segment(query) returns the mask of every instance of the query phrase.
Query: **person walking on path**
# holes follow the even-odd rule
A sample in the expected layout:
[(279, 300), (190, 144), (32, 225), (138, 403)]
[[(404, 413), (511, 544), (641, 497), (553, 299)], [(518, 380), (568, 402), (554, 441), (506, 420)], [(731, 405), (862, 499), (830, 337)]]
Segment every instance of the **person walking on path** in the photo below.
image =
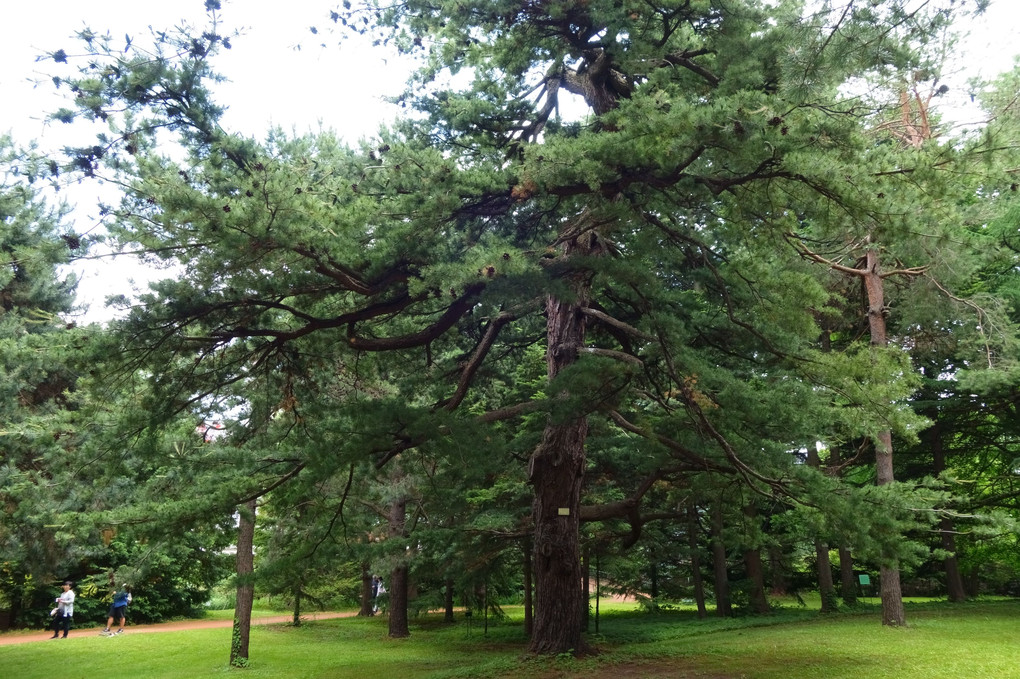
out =
[(63, 590), (62, 594), (55, 599), (57, 606), (53, 612), (53, 629), (54, 633), (51, 639), (58, 638), (61, 628), (63, 632), (62, 638), (67, 638), (71, 624), (73, 615), (73, 606), (75, 598), (75, 594), (73, 590), (73, 582), (69, 581), (65, 581), (62, 586)]
[(373, 578), (372, 592), (373, 606), (372, 614), (374, 615), (379, 611), (380, 597), (386, 593), (386, 589), (380, 576), (376, 575)]
[[(102, 635), (111, 636), (122, 633), (126, 619), (126, 609), (132, 600), (130, 585), (124, 584), (121, 590), (114, 593), (112, 602), (109, 609), (108, 616), (108, 620), (105, 628), (101, 633)], [(111, 628), (115, 620), (118, 621), (119, 627), (116, 632), (111, 632)]]

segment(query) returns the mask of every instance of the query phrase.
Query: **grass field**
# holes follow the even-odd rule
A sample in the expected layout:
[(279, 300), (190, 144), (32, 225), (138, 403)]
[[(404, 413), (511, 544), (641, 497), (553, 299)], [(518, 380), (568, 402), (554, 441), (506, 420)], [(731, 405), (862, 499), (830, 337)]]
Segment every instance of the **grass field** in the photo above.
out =
[(65, 640), (0, 646), (0, 678), (29, 679), (58, 676), (64, 679), (129, 676), (136, 679), (223, 677), (317, 679), (333, 678), (384, 679), (657, 679), (664, 678), (901, 679), (1020, 678), (1020, 601), (1007, 600), (951, 605), (944, 603), (909, 603), (907, 629), (882, 628), (878, 608), (824, 617), (809, 608), (785, 608), (768, 617), (698, 620), (688, 611), (654, 614), (635, 611), (633, 605), (603, 607), (598, 633), (589, 636), (601, 653), (590, 657), (525, 658), (520, 620), (489, 621), (487, 635), (481, 618), (448, 625), (433, 617), (413, 619), (411, 639), (388, 640), (385, 618), (322, 620), (297, 627), (271, 625), (252, 628), (250, 667), (239, 671), (227, 668), (230, 629), (212, 629), (105, 637), (82, 633)]

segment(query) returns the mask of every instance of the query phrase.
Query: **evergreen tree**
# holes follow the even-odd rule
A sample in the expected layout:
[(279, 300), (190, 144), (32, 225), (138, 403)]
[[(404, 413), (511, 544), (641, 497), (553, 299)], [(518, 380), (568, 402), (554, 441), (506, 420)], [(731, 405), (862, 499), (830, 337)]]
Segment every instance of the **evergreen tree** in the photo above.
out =
[[(721, 474), (766, 494), (818, 493), (822, 480), (801, 470), (793, 451), (817, 440), (819, 420), (872, 434), (916, 423), (904, 412), (885, 408), (910, 386), (885, 380), (904, 366), (892, 351), (823, 361), (810, 350), (819, 333), (813, 311), (829, 303), (826, 288), (783, 240), (806, 224), (845, 234), (879, 221), (901, 236), (931, 201), (894, 151), (876, 152), (869, 131), (869, 102), (851, 91), (860, 80), (925, 67), (927, 38), (952, 16), (946, 7), (910, 8), (906, 2), (805, 6), (801, 2), (617, 2), (537, 3), (521, 0), (411, 0), (395, 5), (357, 4), (332, 15), (337, 24), (381, 31), (380, 39), (424, 58), (417, 81), (402, 97), (418, 114), (354, 149), (329, 134), (292, 138), (275, 131), (262, 143), (227, 134), (204, 81), (215, 78), (209, 57), (227, 42), (216, 28), (159, 34), (152, 51), (122, 51), (94, 32), (82, 33), (89, 63), (64, 80), (76, 95), (77, 115), (108, 121), (112, 131), (75, 151), (70, 164), (87, 175), (114, 176), (128, 189), (107, 226), (119, 242), (180, 265), (181, 278), (159, 282), (121, 326), (127, 368), (151, 374), (153, 414), (167, 420), (225, 392), (247, 404), (252, 443), (232, 479), (254, 494), (315, 470), (326, 476), (359, 458), (383, 465), (427, 444), (442, 454), (471, 448), (482, 457), (500, 440), (525, 453), (532, 499), (536, 612), (530, 648), (535, 653), (582, 652), (585, 611), (579, 534), (589, 450), (605, 428), (643, 441), (648, 479), (669, 471)], [(320, 409), (316, 427), (333, 423), (346, 434), (333, 458), (282, 435), (272, 416), (296, 404)], [(321, 387), (338, 364), (360, 382), (364, 362), (389, 388), (371, 398), (321, 399)], [(595, 514), (640, 522), (641, 485), (617, 488), (627, 500)], [(539, 347), (546, 366), (537, 386), (512, 384), (513, 370)], [(178, 131), (179, 154), (158, 153), (156, 130)], [(856, 391), (860, 410), (833, 407), (818, 391), (833, 397)], [(555, 112), (572, 98), (588, 113), (563, 120)], [(886, 527), (882, 544), (891, 549), (902, 534)], [(891, 504), (900, 487), (872, 496)], [(863, 393), (853, 377), (877, 391)]]
[(37, 180), (45, 172), (30, 153), (17, 149), (9, 136), (0, 136), (0, 506), (0, 596), (13, 614), (14, 622), (29, 605), (34, 582), (49, 583), (69, 576), (64, 574), (75, 557), (86, 552), (65, 533), (54, 529), (54, 516), (71, 503), (75, 490), (63, 458), (74, 443), (72, 419), (76, 401), (72, 395), (78, 372), (74, 354), (84, 341), (83, 331), (66, 319), (73, 309), (75, 278), (60, 271), (76, 252), (84, 252), (81, 241), (64, 223), (64, 213), (45, 204)]

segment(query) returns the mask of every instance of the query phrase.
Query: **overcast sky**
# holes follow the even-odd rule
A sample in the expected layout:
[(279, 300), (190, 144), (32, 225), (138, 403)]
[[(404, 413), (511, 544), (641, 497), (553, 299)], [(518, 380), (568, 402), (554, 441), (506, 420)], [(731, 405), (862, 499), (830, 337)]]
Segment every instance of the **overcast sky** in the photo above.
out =
[[(244, 35), (232, 40), (232, 48), (217, 55), (214, 65), (232, 81), (217, 87), (221, 100), (231, 102), (227, 123), (245, 133), (260, 136), (272, 123), (302, 131), (317, 128), (320, 118), (325, 126), (352, 133), (349, 138), (376, 132), (380, 118), (387, 114), (379, 95), (395, 93), (403, 83), (406, 72), (392, 65), (381, 51), (366, 48), (365, 43), (337, 46), (336, 39), (322, 32), (314, 36), (309, 29), (314, 25), (323, 30), (331, 25), (327, 15), (335, 3), (330, 0), (223, 1), (220, 14), (224, 33), (240, 28)], [(36, 55), (64, 48), (70, 55), (79, 52), (73, 34), (87, 26), (98, 32), (108, 32), (118, 41), (130, 34), (137, 43), (145, 43), (149, 25), (159, 29), (177, 25), (182, 18), (197, 26), (205, 26), (204, 0), (149, 2), (134, 0), (32, 0), (7, 4), (0, 14), (0, 91), (4, 94), (0, 111), (0, 130), (14, 129), (19, 137), (46, 138), (60, 131), (44, 124), (43, 115), (57, 100), (46, 74), (48, 64), (35, 62)], [(35, 88), (33, 79), (44, 80)], [(318, 46), (329, 40), (328, 49)]]
[[(239, 28), (243, 33), (215, 58), (215, 68), (230, 80), (216, 86), (217, 101), (230, 104), (223, 122), (228, 129), (261, 139), (273, 124), (301, 133), (322, 128), (335, 129), (351, 142), (373, 134), (394, 115), (394, 108), (382, 101), (382, 96), (399, 93), (408, 72), (391, 57), (361, 41), (337, 46), (337, 38), (324, 30), (313, 36), (310, 27), (329, 28), (329, 11), (336, 5), (331, 0), (223, 1), (220, 15), (226, 35)], [(43, 150), (57, 150), (73, 141), (69, 127), (45, 120), (46, 114), (68, 104), (46, 75), (54, 67), (51, 61), (36, 62), (37, 55), (62, 49), (72, 55), (80, 52), (73, 35), (85, 27), (123, 39), (127, 33), (143, 44), (151, 26), (160, 29), (177, 25), (183, 20), (202, 27), (206, 22), (204, 0), (153, 2), (137, 0), (33, 0), (8, 4), (0, 12), (0, 133), (11, 132), (19, 145), (35, 139)], [(138, 287), (144, 287), (149, 271), (121, 257), (114, 266), (108, 259), (74, 267), (81, 278), (78, 298), (91, 306), (83, 321), (102, 320), (110, 316), (101, 303), (105, 295), (127, 293), (125, 279), (132, 279)], [(95, 183), (65, 189), (60, 197), (76, 207), (69, 220), (76, 233), (89, 232), (97, 222)], [(74, 142), (81, 144), (80, 129)]]
[[(407, 71), (389, 55), (362, 42), (337, 45), (335, 38), (323, 31), (313, 36), (310, 26), (329, 27), (328, 13), (337, 4), (331, 0), (223, 0), (221, 16), (227, 31), (240, 28), (245, 33), (232, 41), (233, 48), (217, 57), (213, 65), (231, 81), (217, 87), (218, 100), (229, 104), (224, 125), (234, 131), (261, 138), (271, 125), (304, 132), (322, 127), (335, 129), (352, 142), (374, 133), (394, 112), (380, 97), (400, 91)], [(36, 55), (62, 49), (73, 55), (77, 47), (71, 36), (86, 26), (121, 38), (128, 33), (142, 43), (150, 26), (163, 29), (185, 19), (196, 25), (205, 25), (204, 0), (149, 2), (142, 0), (33, 0), (7, 3), (0, 13), (0, 133), (10, 131), (21, 145), (36, 139), (45, 150), (63, 146), (61, 124), (45, 122), (45, 114), (63, 105), (46, 75), (47, 63), (35, 63)], [(1011, 67), (1020, 49), (1020, 0), (993, 0), (986, 16), (973, 25), (957, 56), (966, 73), (953, 77), (949, 98), (960, 107), (959, 118), (966, 120), (971, 109), (980, 118), (965, 89), (966, 76), (991, 76)], [(94, 197), (65, 192), (65, 198), (78, 205), (72, 227), (82, 233), (95, 222)], [(102, 282), (111, 280), (109, 273), (86, 269), (79, 289), (82, 297), (102, 298)], [(104, 316), (100, 309), (93, 308), (92, 319)], [(117, 271), (125, 270), (124, 262), (118, 262)]]

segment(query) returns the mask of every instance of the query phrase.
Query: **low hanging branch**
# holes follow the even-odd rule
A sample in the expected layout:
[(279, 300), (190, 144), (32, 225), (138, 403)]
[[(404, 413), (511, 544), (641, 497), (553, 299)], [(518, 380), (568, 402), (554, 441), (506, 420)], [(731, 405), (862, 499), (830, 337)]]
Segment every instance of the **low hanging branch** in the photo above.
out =
[(717, 463), (693, 451), (679, 442), (657, 433), (646, 430), (632, 423), (616, 410), (609, 412), (610, 417), (621, 429), (658, 443), (662, 445), (688, 463), (695, 469), (707, 471), (713, 471), (728, 474), (733, 474), (736, 470), (732, 467)]
[(466, 395), (474, 376), (478, 371), (495, 342), (500, 331), (509, 323), (521, 317), (528, 310), (523, 310), (519, 312), (503, 312), (490, 321), (483, 336), (463, 369), (454, 394), (441, 406), (450, 412), (458, 407)]

